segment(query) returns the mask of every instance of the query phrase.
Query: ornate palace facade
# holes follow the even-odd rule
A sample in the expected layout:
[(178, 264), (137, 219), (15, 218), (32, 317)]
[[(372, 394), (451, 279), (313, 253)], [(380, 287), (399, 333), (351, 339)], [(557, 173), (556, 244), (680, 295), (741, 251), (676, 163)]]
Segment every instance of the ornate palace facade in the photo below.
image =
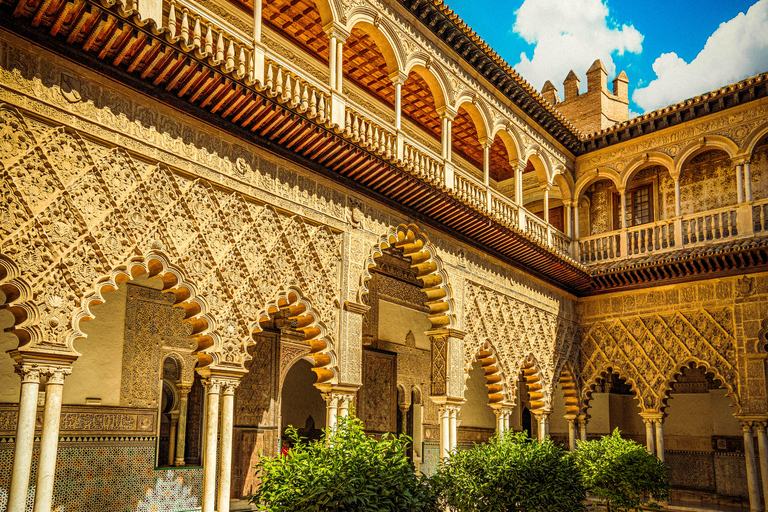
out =
[(562, 105), (551, 82), (539, 94), (438, 0), (214, 0), (1, 0), (0, 5), (0, 346), (7, 355), (0, 362), (0, 511), (222, 511), (248, 508), (242, 499), (256, 486), (252, 468), (259, 454), (275, 455), (288, 424), (311, 438), (354, 408), (371, 433), (403, 432), (413, 436), (416, 467), (429, 474), (448, 449), (486, 440), (497, 429), (525, 430), (569, 444), (619, 428), (669, 463), (675, 500), (762, 509), (768, 486), (766, 365), (768, 337), (768, 74), (626, 121), (626, 75), (617, 76), (612, 93), (599, 60), (588, 72), (588, 91), (579, 95), (578, 80), (569, 74)]

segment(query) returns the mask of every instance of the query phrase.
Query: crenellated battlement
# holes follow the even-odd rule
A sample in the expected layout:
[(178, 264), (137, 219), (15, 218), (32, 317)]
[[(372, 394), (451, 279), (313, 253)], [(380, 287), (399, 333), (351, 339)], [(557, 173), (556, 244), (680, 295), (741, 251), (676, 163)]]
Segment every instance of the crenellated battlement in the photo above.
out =
[(624, 71), (620, 72), (613, 81), (613, 91), (609, 91), (607, 85), (607, 72), (602, 63), (598, 58), (587, 72), (587, 92), (579, 93), (579, 79), (572, 69), (563, 82), (564, 90), (564, 99), (560, 100), (556, 88), (551, 81), (546, 81), (541, 91), (543, 97), (553, 105), (579, 130), (583, 133), (592, 133), (625, 121), (629, 119), (628, 98), (628, 78)]

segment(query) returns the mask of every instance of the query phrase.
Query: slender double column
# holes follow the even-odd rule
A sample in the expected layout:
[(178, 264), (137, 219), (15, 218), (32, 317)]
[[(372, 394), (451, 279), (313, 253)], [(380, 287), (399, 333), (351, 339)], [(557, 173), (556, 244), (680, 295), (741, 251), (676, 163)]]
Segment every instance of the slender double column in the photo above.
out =
[(500, 434), (509, 430), (509, 423), (512, 409), (507, 407), (502, 407), (497, 409), (493, 409), (497, 419), (497, 424), (496, 431)]
[(48, 377), (46, 388), (43, 427), (41, 437), (34, 507), (33, 512), (50, 512), (52, 502), (61, 412), (64, 380), (67, 375), (71, 374), (71, 367), (47, 367), (44, 372)]
[(646, 434), (646, 443), (647, 451), (652, 455), (654, 455), (656, 450), (654, 438), (654, 420), (650, 418), (643, 418), (643, 423), (645, 424)]
[(218, 503), (218, 507), (217, 512), (230, 512), (231, 484), (232, 448), (234, 415), (234, 396), (235, 390), (240, 382), (236, 380), (228, 380), (222, 383), (221, 390), (221, 425), (219, 462)]
[(758, 481), (758, 473), (757, 462), (755, 454), (753, 427), (754, 421), (750, 419), (739, 418), (742, 428), (744, 443), (744, 448), (747, 476), (748, 491), (750, 504), (750, 512), (762, 512), (761, 496), (760, 487)]
[(759, 454), (760, 470), (763, 495), (763, 499), (765, 503), (768, 503), (768, 438), (766, 421), (759, 421), (755, 423), (754, 427), (757, 433)]
[(211, 378), (203, 381), (206, 391), (206, 427), (203, 478), (203, 487), (202, 512), (214, 512), (215, 507), (217, 446), (219, 418), (219, 406), (222, 383), (220, 379)]
[(24, 512), (29, 483), (34, 440), (36, 411), (41, 372), (39, 366), (27, 364), (16, 365), (16, 372), (21, 376), (21, 388), (13, 464), (12, 469), (10, 491), (7, 508), (8, 512)]
[(552, 411), (539, 411), (533, 414), (537, 420), (538, 430), (538, 440), (544, 440), (549, 434), (549, 418)]
[(458, 415), (460, 406), (453, 404), (443, 404), (439, 406), (440, 428), (440, 454), (441, 458), (446, 458), (457, 445)]
[(663, 437), (663, 417), (659, 417), (654, 420), (655, 432), (656, 450), (656, 454), (660, 461), (664, 462), (665, 460), (664, 435)]
[(578, 416), (580, 431), (580, 439), (583, 441), (587, 441), (587, 433), (588, 415), (580, 415)]

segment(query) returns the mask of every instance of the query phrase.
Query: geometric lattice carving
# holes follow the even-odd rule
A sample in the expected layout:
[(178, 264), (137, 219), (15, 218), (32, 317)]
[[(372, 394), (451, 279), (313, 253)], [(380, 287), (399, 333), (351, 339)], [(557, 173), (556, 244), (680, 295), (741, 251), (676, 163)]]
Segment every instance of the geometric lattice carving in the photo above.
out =
[[(577, 354), (573, 348), (578, 329), (575, 324), (514, 298), (467, 280), (465, 287), (464, 325), (468, 333), (465, 338), (465, 364), (470, 365), (478, 353), (491, 348), (495, 354), (504, 379), (505, 401), (514, 404), (518, 377), (527, 360), (537, 371), (542, 395), (540, 408), (547, 409), (551, 407), (552, 391), (564, 365)], [(571, 361), (571, 368), (578, 366)]]
[(324, 226), (319, 226), (222, 189), (215, 188), (202, 179), (190, 180), (159, 164), (136, 163), (122, 148), (99, 152), (96, 161), (77, 132), (57, 128), (37, 137), (28, 129), (19, 111), (0, 105), (0, 157), (4, 178), (1, 193), (12, 206), (0, 216), (1, 247), (0, 282), (17, 322), (15, 330), (23, 350), (54, 350), (76, 356), (72, 342), (85, 335), (78, 328), (80, 320), (91, 316), (88, 307), (91, 301), (103, 302), (103, 294), (135, 275), (147, 272), (167, 283), (163, 288), (177, 295), (173, 302), (185, 308), (187, 321), (193, 323), (193, 334), (202, 349), (201, 362), (240, 368), (249, 357), (246, 349), (259, 325), (255, 314), (288, 285), (300, 289), (326, 327), (327, 351), (333, 350), (337, 327), (341, 235)]
[(584, 335), (580, 350), (580, 361), (582, 377), (582, 389), (586, 396), (609, 367), (618, 372), (632, 387), (644, 411), (660, 412), (676, 378), (683, 367), (693, 362), (705, 368), (724, 384), (733, 400), (738, 404), (738, 377), (732, 308), (724, 307), (642, 316), (632, 316), (593, 324)]

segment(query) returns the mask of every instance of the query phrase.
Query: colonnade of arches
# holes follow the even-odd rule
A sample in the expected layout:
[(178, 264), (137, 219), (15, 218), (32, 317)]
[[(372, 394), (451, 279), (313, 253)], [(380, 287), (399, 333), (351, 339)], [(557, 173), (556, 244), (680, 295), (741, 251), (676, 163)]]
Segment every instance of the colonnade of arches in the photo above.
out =
[[(753, 232), (752, 207), (768, 197), (761, 157), (765, 152), (768, 132), (768, 125), (762, 125), (752, 130), (739, 145), (723, 136), (708, 136), (692, 141), (671, 156), (663, 152), (649, 152), (638, 156), (624, 166), (620, 172), (607, 167), (600, 167), (583, 174), (575, 184), (570, 218), (573, 223), (571, 230), (581, 239), (612, 231), (625, 230), (645, 224), (650, 231), (617, 238), (616, 243), (609, 239), (609, 246), (600, 245), (595, 253), (594, 247), (582, 246), (583, 260), (601, 259), (600, 253), (630, 255), (705, 240), (716, 240), (737, 233)], [(765, 214), (760, 210), (753, 224), (762, 228)], [(735, 212), (740, 219), (723, 209), (744, 207), (744, 213)], [(715, 166), (704, 176), (698, 169), (709, 164)], [(716, 211), (706, 219), (692, 219), (709, 211)], [(612, 193), (613, 199), (596, 198), (596, 194)]]
[[(261, 35), (267, 30), (287, 39), (306, 52), (309, 58), (328, 68), (328, 83), (333, 97), (346, 97), (350, 87), (369, 96), (375, 101), (367, 104), (366, 115), (371, 114), (376, 122), (388, 125), (433, 152), (438, 159), (448, 162), (472, 176), (477, 185), (491, 188), (521, 206), (527, 207), (549, 222), (549, 208), (560, 208), (572, 196), (573, 182), (570, 172), (536, 142), (525, 143), (522, 131), (509, 120), (495, 114), (487, 102), (477, 92), (454, 85), (450, 71), (426, 52), (408, 46), (393, 22), (368, 6), (357, 6), (345, 13), (336, 3), (325, 0), (255, 0), (255, 20), (257, 47), (270, 47), (270, 40)], [(560, 216), (556, 226), (564, 231), (565, 223)], [(523, 178), (528, 172), (535, 178)]]

